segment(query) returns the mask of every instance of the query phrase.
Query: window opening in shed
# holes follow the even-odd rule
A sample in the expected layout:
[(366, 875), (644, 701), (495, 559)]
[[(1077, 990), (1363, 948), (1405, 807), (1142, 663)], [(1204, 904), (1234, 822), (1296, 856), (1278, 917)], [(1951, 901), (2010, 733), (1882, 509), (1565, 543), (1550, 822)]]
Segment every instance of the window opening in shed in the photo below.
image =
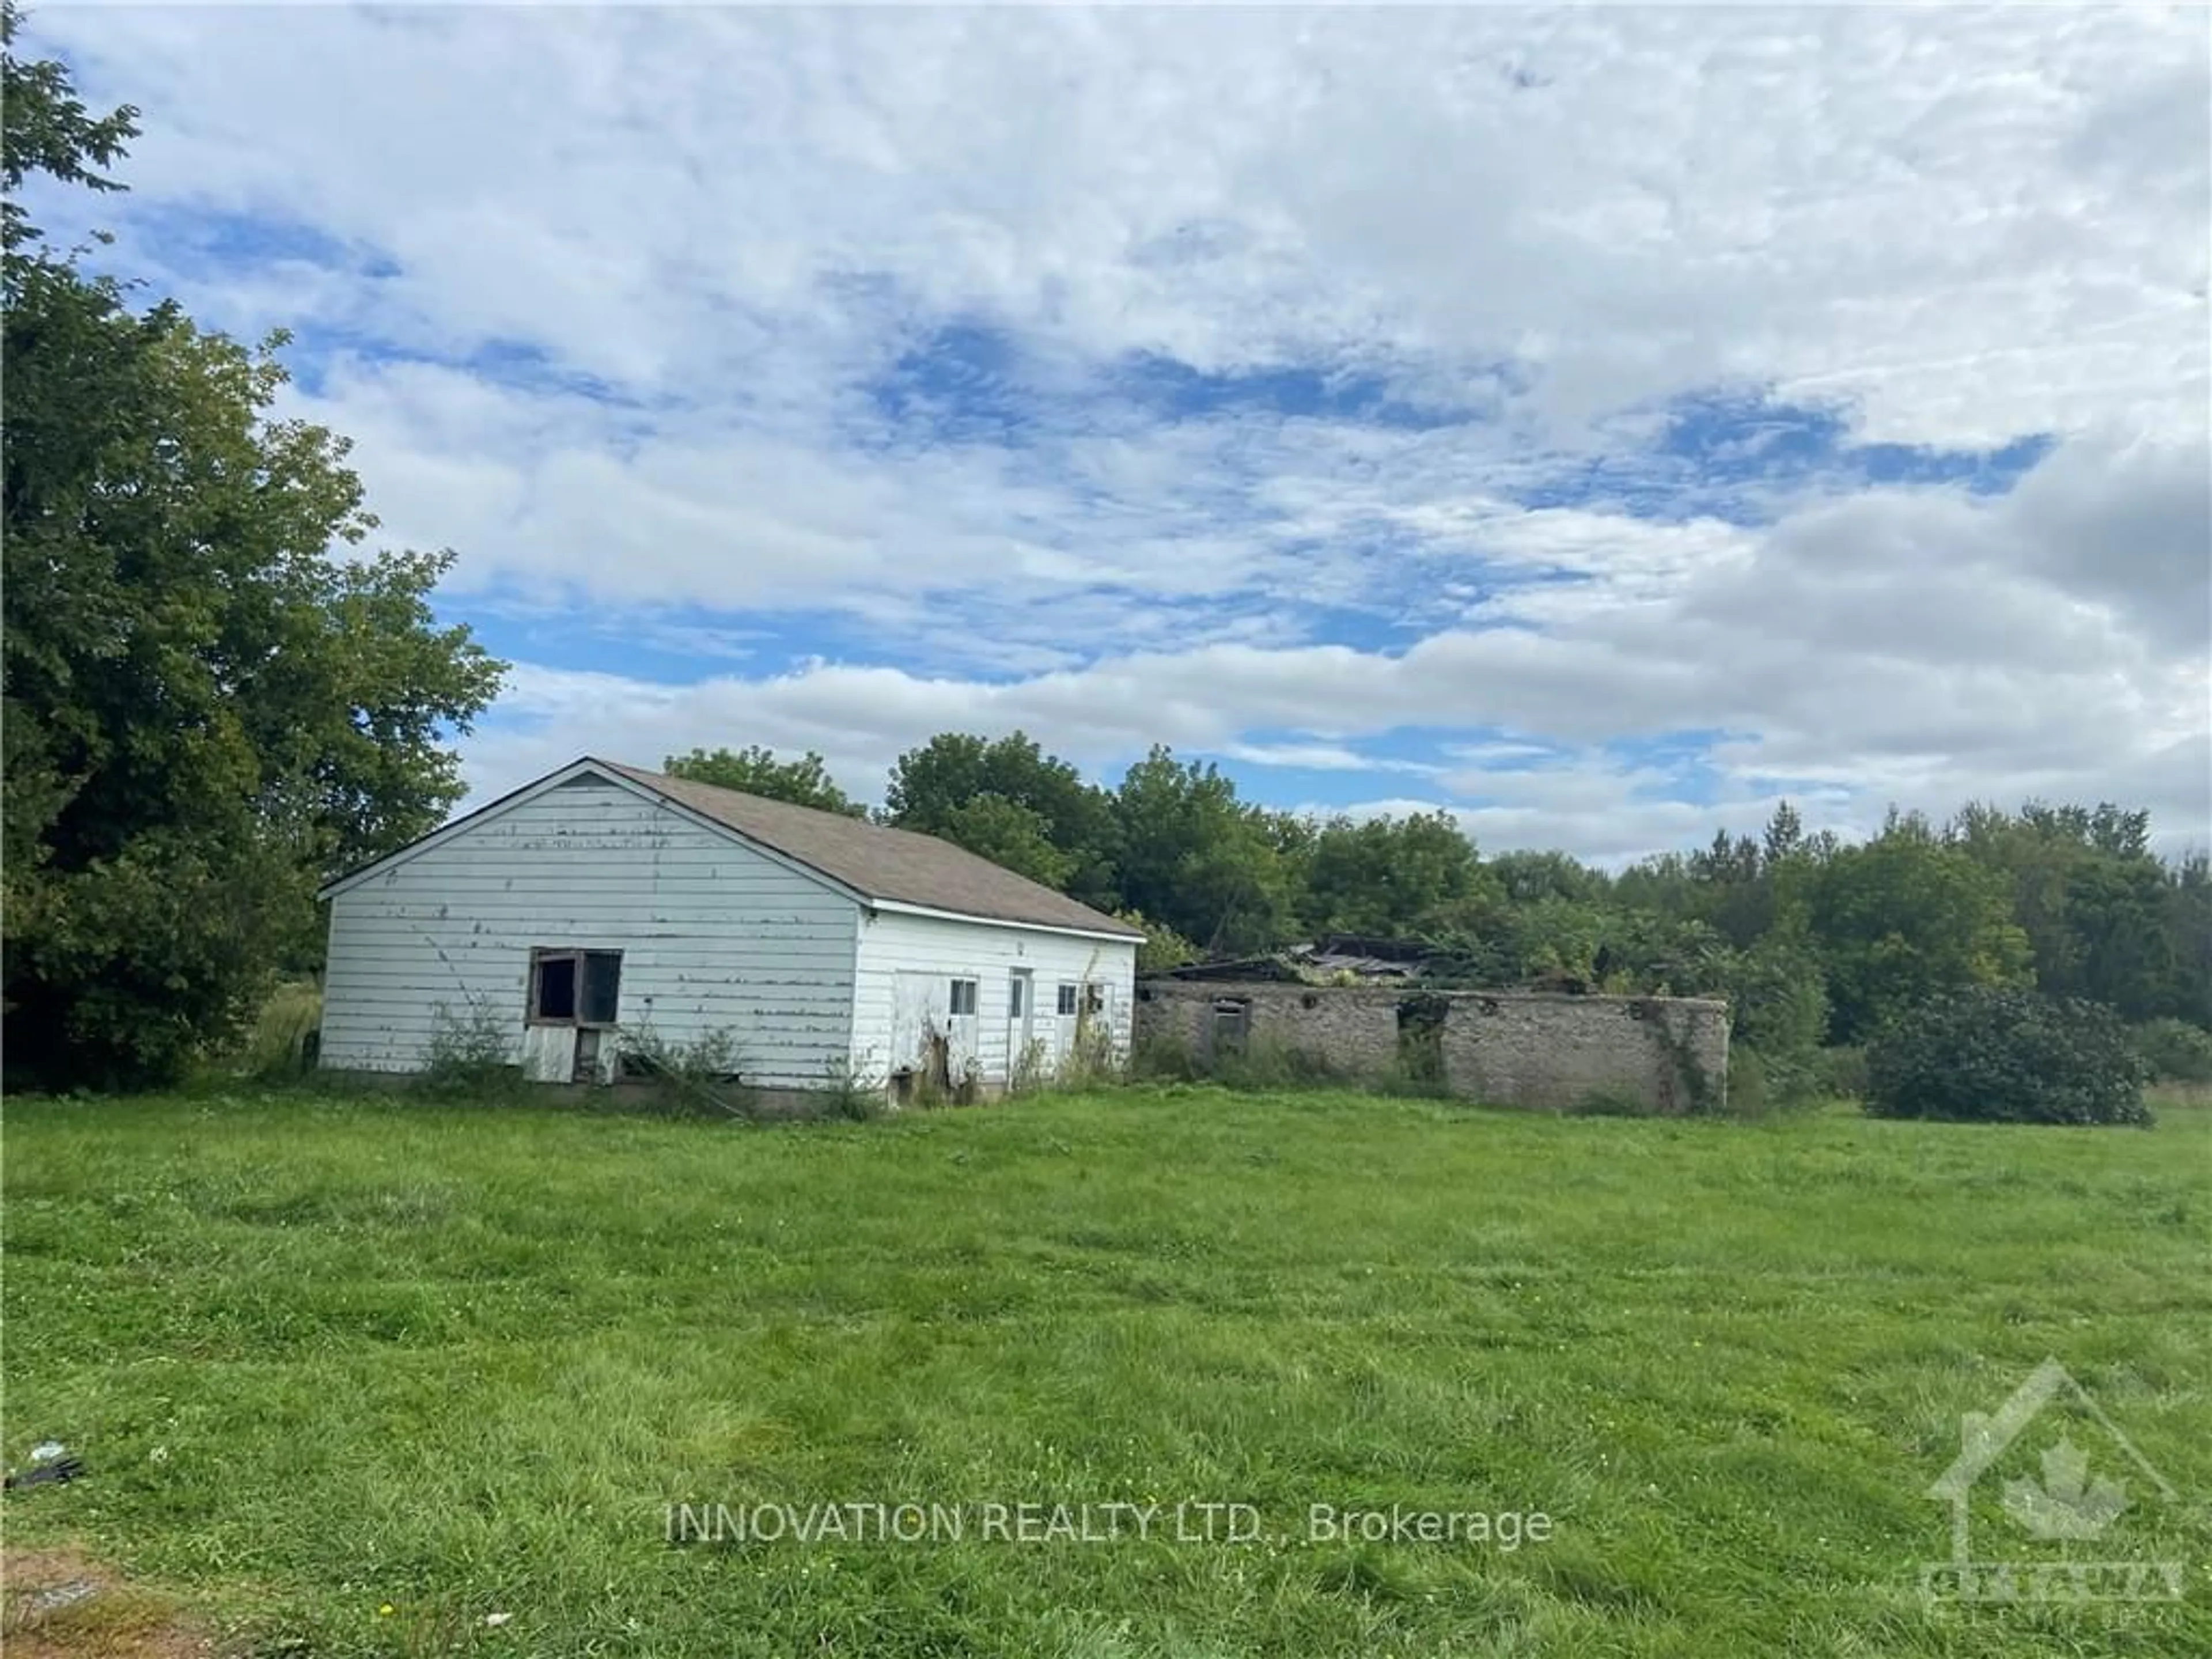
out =
[(617, 1024), (622, 953), (618, 951), (539, 948), (532, 952), (528, 1012), (528, 1023), (538, 1025), (562, 1025), (600, 1029)]
[(1248, 998), (1217, 998), (1212, 1004), (1211, 1052), (1215, 1055), (1243, 1054), (1248, 1048), (1249, 1036), (1251, 1004)]
[(1445, 1080), (1442, 1038), (1450, 1004), (1444, 997), (1433, 994), (1410, 995), (1397, 1005), (1398, 1064), (1408, 1082), (1440, 1089)]

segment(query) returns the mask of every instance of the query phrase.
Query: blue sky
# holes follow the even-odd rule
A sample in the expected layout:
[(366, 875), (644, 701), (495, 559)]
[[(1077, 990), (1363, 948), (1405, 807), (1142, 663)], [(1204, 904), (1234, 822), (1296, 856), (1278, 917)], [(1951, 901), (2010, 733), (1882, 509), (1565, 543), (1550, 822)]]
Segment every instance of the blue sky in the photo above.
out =
[(291, 412), (347, 432), (389, 541), (459, 552), (443, 606), (516, 665), (509, 693), (464, 747), (472, 787), (489, 795), (586, 750), (645, 763), (701, 743), (820, 749), (850, 789), (873, 798), (892, 757), (939, 729), (1025, 730), (1106, 780), (1155, 741), (1220, 762), (1255, 799), (1320, 810), (1451, 809), (1485, 846), (1555, 845), (1610, 862), (1757, 823), (1786, 793), (1816, 825), (1863, 830), (1890, 802), (2112, 797), (2152, 806), (2172, 843), (2204, 837), (2208, 787), (2206, 20), (2189, 12), (1958, 14), (1638, 12), (826, 12), (317, 9), (47, 11), (31, 33), (70, 58), (89, 96), (142, 106), (126, 198), (41, 204), (52, 227), (112, 226), (113, 262), (237, 334), (290, 329)]

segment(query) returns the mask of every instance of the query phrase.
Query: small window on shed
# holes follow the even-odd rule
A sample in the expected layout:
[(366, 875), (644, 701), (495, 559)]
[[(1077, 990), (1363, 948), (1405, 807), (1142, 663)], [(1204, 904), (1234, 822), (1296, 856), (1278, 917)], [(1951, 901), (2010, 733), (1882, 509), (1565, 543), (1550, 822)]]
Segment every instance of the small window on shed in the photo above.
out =
[(1083, 1009), (1085, 1015), (1099, 1015), (1105, 1012), (1107, 1005), (1107, 987), (1099, 981), (1087, 981), (1083, 988)]
[(949, 1012), (954, 1016), (972, 1016), (977, 1012), (978, 995), (978, 981), (972, 979), (954, 979), (951, 981)]
[(1073, 1016), (1078, 1012), (1079, 988), (1073, 983), (1061, 983), (1057, 987), (1056, 1013), (1060, 1016)]
[(532, 953), (528, 1019), (533, 1024), (605, 1028), (618, 1024), (621, 952), (540, 948)]
[(534, 1024), (571, 1024), (574, 1020), (576, 1007), (576, 980), (580, 959), (574, 953), (538, 954), (534, 961), (530, 1018)]

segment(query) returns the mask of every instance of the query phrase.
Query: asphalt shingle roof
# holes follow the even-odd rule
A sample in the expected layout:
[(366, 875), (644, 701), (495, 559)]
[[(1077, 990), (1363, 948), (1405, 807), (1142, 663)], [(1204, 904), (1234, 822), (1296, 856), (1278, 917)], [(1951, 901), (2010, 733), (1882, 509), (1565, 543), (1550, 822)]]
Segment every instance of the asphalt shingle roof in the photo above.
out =
[(784, 803), (596, 758), (592, 763), (758, 842), (872, 900), (912, 904), (975, 917), (1141, 938), (1141, 931), (944, 840), (830, 812)]

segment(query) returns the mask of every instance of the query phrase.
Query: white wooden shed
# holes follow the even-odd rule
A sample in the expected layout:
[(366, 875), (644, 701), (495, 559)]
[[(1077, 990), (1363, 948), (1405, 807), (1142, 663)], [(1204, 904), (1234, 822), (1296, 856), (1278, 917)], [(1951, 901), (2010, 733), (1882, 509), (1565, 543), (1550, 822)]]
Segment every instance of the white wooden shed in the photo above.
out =
[(617, 1076), (624, 1053), (727, 1034), (746, 1085), (775, 1090), (820, 1088), (843, 1077), (893, 1089), (931, 1072), (996, 1091), (1024, 1065), (1053, 1066), (1083, 1032), (1118, 1057), (1127, 1050), (1138, 930), (939, 839), (585, 757), (332, 883), (319, 1064), (335, 1069), (409, 1073), (426, 1066), (440, 1038), (504, 1042), (510, 1059), (538, 1081), (606, 1080)]

